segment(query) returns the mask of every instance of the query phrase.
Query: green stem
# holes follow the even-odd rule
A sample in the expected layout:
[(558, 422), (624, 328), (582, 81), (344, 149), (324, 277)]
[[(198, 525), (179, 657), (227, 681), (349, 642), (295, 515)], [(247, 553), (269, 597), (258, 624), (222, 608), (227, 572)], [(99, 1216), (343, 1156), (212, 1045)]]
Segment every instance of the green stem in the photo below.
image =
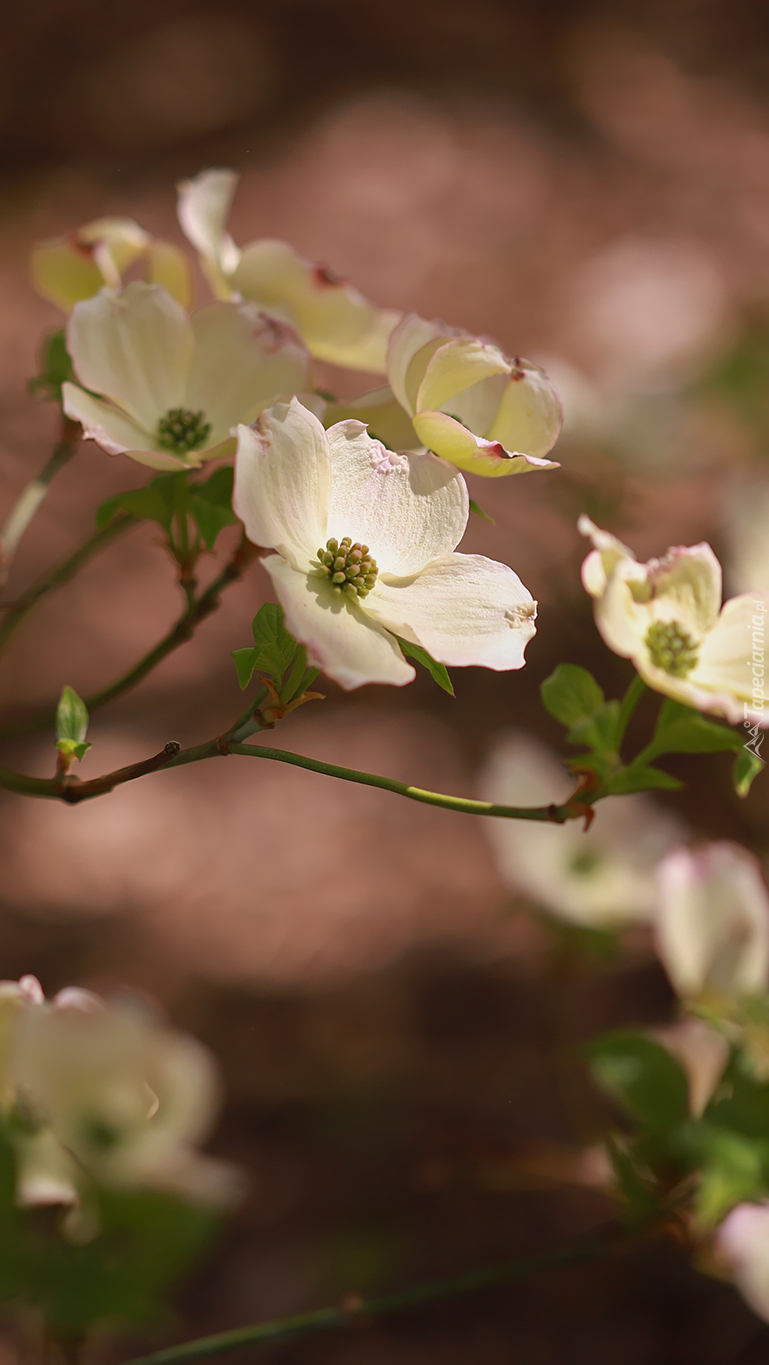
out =
[(455, 1276), (432, 1280), (405, 1290), (366, 1300), (352, 1295), (340, 1305), (220, 1333), (153, 1353), (131, 1361), (128, 1365), (184, 1365), (201, 1359), (346, 1326), (356, 1320), (363, 1320), (498, 1285), (533, 1274), (598, 1259), (612, 1248), (612, 1238), (603, 1237), (570, 1244), (552, 1251), (508, 1261)]
[[(90, 713), (134, 688), (172, 652), (191, 639), (199, 624), (218, 608), (222, 592), (232, 583), (241, 578), (246, 567), (257, 551), (244, 536), (234, 553), (221, 572), (197, 599), (193, 596), (186, 609), (166, 636), (135, 665), (123, 675), (107, 686), (83, 699)], [(34, 717), (0, 726), (0, 736), (8, 736), (37, 731), (51, 726), (55, 719), (55, 708), (50, 708)]]
[(43, 500), (54, 477), (73, 457), (79, 444), (81, 436), (80, 424), (63, 415), (60, 438), (51, 456), (39, 475), (25, 486), (0, 531), (0, 585), (4, 584), (7, 579), (13, 557), (21, 539)]
[(189, 563), (190, 551), (188, 516), (188, 488), (186, 471), (182, 471), (175, 476), (175, 513), (179, 536), (178, 551), (178, 559), (183, 568)]
[(617, 725), (617, 732), (616, 749), (620, 751), (629, 722), (637, 704), (646, 689), (646, 685), (638, 674), (635, 674), (626, 691), (622, 700)]
[(117, 516), (105, 527), (98, 531), (66, 559), (46, 572), (19, 597), (15, 601), (2, 605), (6, 613), (0, 625), (0, 653), (4, 650), (14, 632), (42, 598), (50, 592), (57, 590), (66, 585), (87, 561), (126, 530), (137, 524), (137, 519), (128, 514), (124, 513)]

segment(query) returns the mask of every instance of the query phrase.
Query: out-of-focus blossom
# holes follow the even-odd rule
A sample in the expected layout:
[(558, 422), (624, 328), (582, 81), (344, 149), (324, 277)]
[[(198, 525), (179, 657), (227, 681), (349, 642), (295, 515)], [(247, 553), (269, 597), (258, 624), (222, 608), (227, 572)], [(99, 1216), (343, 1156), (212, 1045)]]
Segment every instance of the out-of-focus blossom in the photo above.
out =
[(349, 419), (325, 431), (318, 419), (295, 399), (264, 412), (253, 427), (240, 427), (233, 503), (252, 541), (278, 551), (264, 560), (293, 635), (306, 646), (310, 662), (349, 690), (371, 681), (401, 685), (413, 680), (414, 670), (401, 653), (397, 637), (426, 649), (435, 660), (450, 666), (480, 665), (500, 671), (523, 667), (525, 645), (535, 632), (536, 603), (511, 568), (481, 556), (453, 553), (468, 523), (469, 499), (463, 478), (453, 467), (430, 453), (396, 454), (369, 436), (363, 424)]
[(631, 659), (642, 679), (654, 689), (689, 707), (723, 716), (732, 724), (748, 719), (762, 726), (769, 725), (769, 710), (755, 700), (754, 649), (757, 637), (763, 645), (764, 600), (748, 592), (729, 600), (721, 607), (722, 576), (720, 563), (708, 544), (670, 548), (664, 557), (640, 565), (626, 545), (582, 516), (578, 522), (581, 533), (591, 539), (595, 548), (582, 563), (582, 585), (595, 600), (595, 619), (603, 639), (617, 654)]
[(366, 372), (385, 372), (388, 338), (402, 314), (394, 310), (381, 309), (364, 298), (354, 287), (325, 266), (305, 260), (289, 245), (273, 238), (256, 241), (239, 250), (225, 229), (238, 178), (231, 169), (208, 170), (179, 185), (178, 215), (183, 231), (200, 255), (202, 266), (215, 295), (222, 300), (240, 296), (294, 326), (314, 356), (320, 359)]
[(696, 1119), (701, 1116), (716, 1091), (730, 1056), (730, 1048), (726, 1039), (703, 1020), (695, 1016), (684, 1017), (668, 1028), (654, 1030), (653, 1037), (665, 1047), (678, 1061), (686, 1075), (689, 1085), (689, 1100), (691, 1113)]
[(189, 307), (192, 297), (192, 278), (189, 264), (183, 252), (171, 243), (151, 236), (131, 219), (102, 217), (63, 237), (40, 243), (33, 249), (30, 265), (33, 284), (42, 296), (68, 312), (80, 301), (90, 298), (104, 286), (120, 289), (125, 271), (139, 260), (145, 264), (148, 283), (162, 284), (183, 307)]
[[(596, 804), (593, 823), (586, 833), (573, 822), (563, 826), (524, 823), (504, 819), (485, 821), (484, 828), (495, 850), (501, 875), (512, 890), (527, 896), (556, 917), (585, 926), (606, 927), (650, 918), (655, 904), (655, 869), (661, 857), (682, 837), (679, 821), (659, 810), (647, 796), (635, 795), (607, 798)], [(575, 784), (547, 749), (521, 733), (511, 732), (498, 738), (481, 777), (481, 796), (496, 803), (512, 805), (544, 805), (563, 802)]]
[(726, 536), (726, 552), (724, 560), (728, 584), (738, 592), (753, 591), (769, 602), (769, 479), (749, 479), (731, 489), (726, 502), (724, 528)]
[[(490, 477), (556, 466), (545, 457), (556, 441), (564, 419), (559, 397), (543, 370), (525, 360), (508, 358), (495, 344), (409, 313), (393, 331), (388, 350), (388, 373), (392, 408), (399, 408), (410, 418), (415, 435), (414, 444), (421, 444), (466, 471)], [(361, 409), (375, 407), (364, 415), (380, 435), (383, 420), (393, 420), (383, 390), (357, 400)]]
[(715, 1242), (716, 1250), (731, 1273), (736, 1288), (757, 1315), (769, 1322), (769, 1201), (758, 1204), (746, 1203), (736, 1205), (717, 1230)]
[(193, 1038), (168, 1027), (144, 1006), (125, 1000), (110, 1002), (82, 989), (68, 987), (47, 1003), (34, 977), (0, 984), (0, 1122), (16, 1151), (18, 1170), (17, 1198), (21, 1204), (80, 1204), (92, 1185), (166, 1189), (199, 1203), (229, 1203), (237, 1192), (234, 1171), (224, 1163), (198, 1154), (196, 1147), (209, 1131), (220, 1100), (216, 1067), (208, 1051)]
[(161, 471), (197, 467), (206, 460), (232, 454), (236, 445), (231, 431), (240, 422), (249, 422), (276, 397), (304, 391), (309, 383), (309, 355), (292, 330), (249, 305), (214, 301), (190, 315), (162, 287), (134, 281), (121, 292), (107, 288), (75, 306), (68, 324), (67, 343), (79, 384), (64, 383), (63, 398), (66, 414), (82, 423), (86, 434), (110, 453), (126, 453), (139, 462)]
[(705, 998), (737, 999), (765, 992), (769, 973), (769, 897), (757, 860), (742, 847), (724, 841), (693, 848), (678, 848), (670, 852), (661, 863), (658, 876), (658, 906), (655, 921), (656, 944), (660, 958), (677, 993), (685, 1000)]

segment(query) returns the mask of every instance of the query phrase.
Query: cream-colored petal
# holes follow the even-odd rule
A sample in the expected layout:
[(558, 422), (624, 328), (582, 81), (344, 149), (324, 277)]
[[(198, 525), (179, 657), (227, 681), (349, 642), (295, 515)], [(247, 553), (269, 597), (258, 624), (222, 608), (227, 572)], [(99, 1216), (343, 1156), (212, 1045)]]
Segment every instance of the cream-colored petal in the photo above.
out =
[[(432, 354), (449, 339), (463, 334), (439, 321), (426, 321), (413, 312), (404, 316), (393, 330), (389, 339), (387, 359), (387, 371), (389, 383), (397, 399), (408, 413), (413, 414), (416, 409), (416, 396), (423, 376)], [(424, 352), (420, 364), (412, 366), (419, 352)], [(413, 366), (413, 372), (410, 380), (409, 373)]]
[(506, 476), (538, 469), (557, 468), (557, 463), (520, 453), (507, 451), (498, 441), (490, 441), (476, 436), (458, 421), (445, 413), (436, 411), (423, 411), (415, 414), (412, 420), (417, 435), (424, 445), (465, 472), (488, 477)]
[(385, 373), (389, 336), (400, 319), (400, 312), (379, 308), (367, 300), (352, 286), (325, 267), (305, 260), (286, 243), (265, 238), (245, 248), (239, 265), (232, 277), (232, 285), (244, 298), (293, 321), (304, 342), (315, 356), (330, 363), (368, 372)]
[(192, 328), (187, 313), (161, 286), (132, 281), (121, 293), (108, 289), (74, 307), (67, 329), (67, 344), (77, 376), (83, 386), (104, 396), (121, 408), (146, 431), (155, 432), (159, 419), (171, 409), (182, 406), (194, 346)]
[(78, 249), (72, 241), (67, 240), (40, 244), (33, 249), (30, 260), (30, 269), (33, 286), (41, 296), (68, 313), (77, 302), (91, 297), (103, 287), (104, 279), (90, 251)]
[(418, 573), (408, 578), (379, 580), (363, 606), (381, 624), (409, 642), (421, 645), (438, 661), (448, 666), (482, 666), (498, 671), (522, 668), (526, 643), (535, 635), (536, 604), (516, 574), (507, 566), (478, 555), (446, 554), (434, 560)]
[(261, 414), (253, 427), (239, 426), (233, 501), (234, 510), (244, 523), (249, 538), (258, 545), (277, 550), (299, 570), (305, 574), (328, 537), (327, 524), (330, 480), (330, 458), (327, 437), (319, 420), (293, 398), (290, 403), (278, 403)]
[(722, 592), (722, 574), (720, 564), (709, 544), (701, 543), (691, 547), (673, 547), (660, 560), (652, 560), (646, 565), (649, 594), (653, 600), (653, 615), (655, 620), (678, 621), (697, 641), (715, 626), (719, 614)]
[(716, 1235), (716, 1248), (731, 1271), (735, 1286), (747, 1303), (760, 1318), (769, 1323), (769, 1201), (760, 1204), (746, 1203), (737, 1205), (728, 1215), (718, 1229)]
[[(615, 652), (624, 657), (632, 658), (637, 667), (651, 666), (644, 640), (653, 619), (653, 612), (649, 601), (639, 600), (649, 596), (648, 567), (628, 558), (619, 558), (607, 579), (603, 593), (596, 598), (594, 612), (597, 626), (606, 644)], [(597, 562), (593, 561), (587, 572), (594, 571), (597, 580), (599, 576)]]
[(373, 439), (378, 439), (392, 451), (402, 451), (418, 449), (421, 445), (409, 416), (397, 400), (388, 385), (363, 395), (347, 404), (331, 402), (326, 406), (323, 418), (326, 428), (349, 418), (360, 421), (366, 424)]
[(198, 310), (192, 317), (195, 349), (183, 405), (195, 411), (202, 410), (212, 427), (211, 442), (221, 440), (238, 424), (250, 422), (279, 396), (292, 395), (310, 386), (310, 358), (308, 352), (291, 329), (259, 312), (254, 305), (239, 305), (227, 302), (214, 302)]
[(185, 235), (200, 254), (202, 265), (216, 298), (228, 299), (232, 294), (229, 278), (239, 263), (240, 253), (225, 228), (239, 177), (235, 171), (221, 168), (202, 172), (192, 179), (179, 183), (177, 211), (180, 224)]
[(170, 453), (152, 449), (152, 437), (123, 413), (72, 383), (62, 385), (63, 409), (69, 417), (82, 423), (85, 437), (93, 440), (110, 454), (126, 453), (143, 465), (162, 471), (180, 470), (187, 467), (184, 462)]
[(737, 997), (765, 992), (769, 970), (769, 898), (757, 860), (742, 847), (724, 842), (707, 844), (695, 849), (680, 848), (668, 854), (659, 867), (659, 897), (655, 928), (657, 951), (677, 993), (685, 999), (709, 995)]
[(344, 536), (368, 545), (382, 574), (412, 575), (437, 556), (454, 550), (464, 532), (469, 514), (469, 500), (465, 482), (453, 467), (428, 452), (409, 454), (392, 452), (369, 436), (362, 422), (349, 420), (331, 427), (327, 433), (331, 458), (331, 484), (327, 534), (341, 540)]
[(765, 727), (769, 725), (769, 660), (766, 645), (769, 599), (760, 595), (744, 594), (728, 601), (724, 606), (714, 627), (700, 645), (697, 665), (690, 676), (691, 683), (696, 687), (719, 694), (722, 700), (731, 698), (732, 706), (722, 712), (734, 723), (741, 722), (748, 716), (753, 722)]
[(271, 577), (290, 632), (305, 646), (309, 662), (348, 691), (368, 683), (383, 683), (401, 686), (413, 681), (415, 670), (404, 658), (393, 636), (381, 628), (344, 594), (336, 595), (327, 579), (299, 572), (279, 555), (271, 555), (262, 561)]
[(453, 398), (464, 390), (492, 376), (511, 374), (511, 365), (498, 347), (474, 337), (463, 337), (449, 340), (435, 351), (430, 359), (416, 396), (415, 407), (417, 412), (424, 409), (441, 409)]
[(497, 414), (490, 428), (483, 433), (489, 440), (497, 440), (508, 450), (518, 452), (541, 458), (547, 455), (557, 440), (563, 424), (563, 409), (560, 398), (544, 370), (523, 359), (518, 359), (503, 394)]
[(192, 303), (193, 291), (192, 275), (189, 261), (183, 252), (172, 243), (159, 239), (151, 239), (146, 250), (148, 282), (163, 286), (182, 307), (189, 309)]
[(605, 590), (608, 579), (617, 564), (623, 559), (636, 560), (632, 551), (613, 535), (596, 526), (587, 515), (583, 514), (578, 518), (578, 529), (581, 534), (591, 539), (595, 550), (583, 561), (582, 572), (583, 586), (592, 597), (599, 597)]

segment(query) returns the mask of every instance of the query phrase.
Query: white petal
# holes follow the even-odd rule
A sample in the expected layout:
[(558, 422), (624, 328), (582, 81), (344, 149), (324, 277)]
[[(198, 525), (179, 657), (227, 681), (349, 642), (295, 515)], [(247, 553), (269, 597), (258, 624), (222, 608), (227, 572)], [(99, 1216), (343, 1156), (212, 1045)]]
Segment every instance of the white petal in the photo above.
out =
[(272, 579), (290, 631), (305, 647), (310, 662), (348, 691), (367, 683), (384, 683), (401, 686), (414, 680), (415, 670), (404, 658), (393, 636), (382, 629), (344, 595), (336, 595), (326, 579), (297, 571), (279, 555), (271, 555), (262, 561)]
[(293, 398), (289, 404), (279, 403), (262, 413), (253, 427), (239, 426), (233, 501), (234, 510), (244, 523), (249, 538), (258, 545), (279, 550), (296, 568), (306, 572), (330, 533), (326, 530), (330, 477), (330, 459), (327, 438), (320, 421)]
[(743, 1203), (734, 1208), (717, 1230), (716, 1245), (731, 1269), (736, 1286), (746, 1301), (758, 1316), (769, 1322), (769, 1203), (755, 1204)]
[[(425, 370), (433, 353), (448, 339), (462, 334), (439, 321), (428, 321), (412, 313), (404, 316), (392, 332), (389, 341), (387, 361), (387, 370), (389, 383), (396, 397), (406, 411), (413, 415), (416, 410), (416, 396)], [(418, 352), (427, 346), (433, 342), (432, 348), (424, 354), (424, 363), (409, 383), (409, 370)]]
[(368, 301), (351, 285), (324, 267), (303, 259), (289, 244), (265, 238), (245, 248), (239, 266), (232, 278), (232, 284), (246, 299), (293, 322), (311, 353), (324, 361), (360, 370), (384, 373), (389, 336), (402, 315), (398, 311), (381, 309)]
[(294, 394), (309, 386), (309, 354), (291, 329), (258, 312), (253, 305), (216, 302), (204, 306), (193, 315), (192, 323), (196, 346), (183, 405), (195, 411), (202, 410), (212, 426), (211, 443), (224, 439), (235, 425), (251, 422), (263, 408), (280, 396)]
[(370, 437), (362, 423), (349, 419), (330, 428), (327, 433), (331, 455), (331, 484), (327, 536), (347, 537), (368, 545), (381, 571), (401, 576), (413, 574), (438, 555), (452, 551), (463, 535), (469, 514), (469, 501), (466, 486), (456, 470), (430, 453), (404, 454), (392, 452)]
[(75, 306), (68, 324), (67, 343), (78, 379), (86, 387), (110, 399), (147, 431), (154, 432), (160, 418), (171, 409), (182, 406), (193, 350), (193, 332), (188, 315), (162, 286), (133, 281), (120, 294), (109, 288)]
[(324, 423), (327, 427), (350, 418), (366, 424), (373, 439), (379, 440), (391, 450), (402, 451), (419, 449), (421, 445), (409, 416), (397, 400), (389, 386), (381, 388), (362, 395), (348, 403), (329, 403), (325, 410)]
[(673, 547), (660, 559), (651, 561), (646, 565), (649, 587), (654, 600), (654, 620), (676, 620), (698, 640), (715, 625), (720, 610), (722, 593), (722, 573), (719, 561), (707, 542), (690, 547)]
[(193, 297), (193, 284), (191, 267), (188, 258), (175, 244), (159, 239), (151, 239), (146, 249), (148, 282), (162, 285), (185, 309), (190, 309)]
[(563, 409), (560, 398), (544, 370), (520, 358), (505, 389), (497, 414), (491, 427), (483, 433), (489, 440), (498, 440), (507, 450), (526, 453), (541, 458), (547, 455), (557, 440), (563, 424)]
[(459, 421), (444, 412), (425, 410), (415, 414), (412, 420), (418, 436), (426, 446), (464, 471), (488, 477), (506, 476), (545, 468), (556, 468), (557, 464), (546, 459), (506, 450), (499, 441), (491, 441), (475, 435)]
[(226, 277), (236, 269), (240, 258), (240, 252), (226, 231), (226, 224), (239, 176), (234, 171), (226, 169), (215, 169), (202, 172), (193, 179), (179, 183), (177, 212), (180, 224), (187, 238), (201, 255), (206, 274), (217, 297), (228, 298), (231, 293)]
[(582, 572), (583, 585), (588, 593), (598, 598), (605, 590), (609, 576), (618, 563), (623, 559), (636, 560), (633, 552), (614, 536), (598, 527), (584, 514), (578, 518), (578, 529), (581, 535), (591, 538), (595, 550), (583, 561)]
[(659, 867), (659, 908), (655, 925), (658, 953), (676, 991), (684, 998), (696, 997), (705, 993), (732, 996), (756, 994), (766, 989), (769, 966), (769, 899), (757, 860), (744, 849), (730, 843), (712, 843), (695, 850), (680, 848), (667, 855)]
[(105, 450), (112, 454), (126, 453), (139, 462), (159, 470), (179, 470), (185, 467), (184, 462), (170, 453), (151, 450), (152, 440), (149, 434), (118, 410), (70, 382), (62, 385), (63, 409), (69, 417), (82, 423), (85, 437), (93, 440)]
[(492, 376), (508, 375), (512, 367), (497, 346), (469, 337), (453, 338), (439, 347), (430, 358), (416, 396), (415, 407), (417, 411), (424, 409), (440, 409), (461, 392)]
[(525, 646), (535, 633), (536, 603), (515, 573), (505, 565), (478, 555), (448, 554), (436, 559), (411, 578), (379, 580), (365, 603), (365, 610), (397, 635), (426, 649), (437, 661), (449, 666), (483, 666), (499, 672), (523, 667)]
[(769, 674), (766, 638), (769, 618), (764, 597), (752, 594), (744, 594), (730, 600), (725, 604), (713, 629), (701, 643), (697, 665), (688, 679), (694, 686), (718, 694), (721, 700), (722, 712), (733, 723), (744, 721), (746, 704), (749, 717), (763, 726), (769, 726)]
[(724, 1037), (698, 1017), (686, 1017), (668, 1028), (655, 1030), (652, 1036), (664, 1046), (680, 1063), (688, 1079), (690, 1111), (695, 1118), (700, 1118), (718, 1086), (730, 1056), (729, 1044)]

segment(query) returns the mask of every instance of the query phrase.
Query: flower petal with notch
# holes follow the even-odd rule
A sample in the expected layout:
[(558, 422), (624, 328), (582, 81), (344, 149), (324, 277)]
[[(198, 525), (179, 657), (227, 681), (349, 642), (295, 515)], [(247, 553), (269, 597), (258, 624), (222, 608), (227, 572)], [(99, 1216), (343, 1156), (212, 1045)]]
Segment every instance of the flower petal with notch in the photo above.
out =
[(108, 289), (74, 307), (68, 326), (67, 343), (79, 384), (64, 383), (63, 398), (66, 414), (82, 423), (86, 434), (111, 453), (126, 453), (139, 462), (160, 471), (197, 467), (206, 460), (231, 454), (236, 446), (231, 431), (239, 422), (250, 421), (277, 396), (305, 391), (309, 383), (309, 354), (291, 329), (246, 304), (212, 302), (190, 315), (162, 287), (134, 281), (121, 292)]
[(233, 504), (253, 542), (277, 551), (262, 561), (272, 579), (290, 631), (306, 647), (309, 661), (348, 690), (372, 681), (403, 685), (416, 675), (400, 650), (397, 636), (424, 649), (446, 666), (478, 665), (501, 671), (523, 666), (525, 645), (535, 632), (536, 603), (511, 568), (480, 556), (454, 553), (467, 525), (470, 499), (459, 471), (430, 453), (397, 454), (369, 436), (362, 422), (347, 419), (325, 431), (318, 419), (295, 399), (263, 412), (254, 427), (240, 427)]
[(650, 687), (691, 708), (724, 717), (733, 724), (749, 720), (761, 726), (769, 725), (769, 710), (759, 708), (754, 699), (753, 648), (757, 612), (763, 622), (762, 600), (748, 592), (721, 605), (722, 569), (709, 544), (670, 548), (664, 557), (640, 565), (627, 547), (582, 515), (578, 522), (580, 532), (591, 539), (595, 547), (582, 564), (582, 582), (595, 601), (595, 621), (606, 644), (620, 656), (630, 658), (642, 679)]
[(119, 290), (124, 272), (138, 260), (144, 262), (148, 282), (163, 285), (182, 306), (189, 307), (192, 297), (192, 278), (189, 264), (183, 252), (170, 242), (151, 236), (131, 219), (103, 218), (91, 222), (63, 237), (39, 243), (33, 250), (30, 262), (32, 281), (38, 293), (68, 313), (78, 301), (92, 297), (105, 285)]

